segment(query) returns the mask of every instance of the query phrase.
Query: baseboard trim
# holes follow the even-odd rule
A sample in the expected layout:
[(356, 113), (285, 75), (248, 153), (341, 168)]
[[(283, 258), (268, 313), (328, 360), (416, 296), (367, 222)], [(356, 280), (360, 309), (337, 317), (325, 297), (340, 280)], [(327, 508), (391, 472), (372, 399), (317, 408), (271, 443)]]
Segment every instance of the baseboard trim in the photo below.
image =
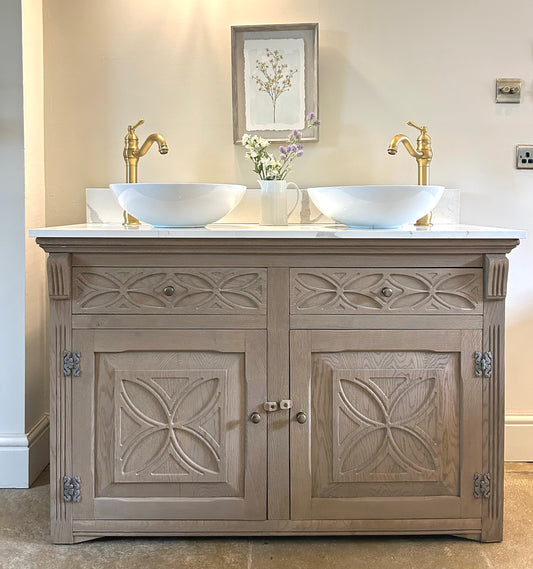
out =
[(34, 445), (39, 439), (49, 431), (50, 423), (50, 418), (48, 413), (45, 413), (33, 428), (27, 433), (28, 445), (30, 447)]
[(505, 417), (505, 460), (510, 461), (533, 461), (533, 413), (507, 413)]
[(34, 426), (26, 433), (0, 434), (0, 488), (28, 488), (42, 471), (49, 462), (50, 426), (49, 414), (44, 414)]
[(29, 462), (29, 487), (49, 463), (50, 459), (50, 419), (47, 412), (30, 431), (28, 434)]

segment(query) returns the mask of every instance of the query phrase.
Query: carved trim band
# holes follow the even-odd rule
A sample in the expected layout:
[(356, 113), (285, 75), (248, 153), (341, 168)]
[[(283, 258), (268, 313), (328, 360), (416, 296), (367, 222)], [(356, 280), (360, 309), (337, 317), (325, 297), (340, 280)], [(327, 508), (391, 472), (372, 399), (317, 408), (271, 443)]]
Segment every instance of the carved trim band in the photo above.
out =
[(485, 259), (486, 269), (485, 297), (488, 299), (498, 300), (496, 299), (505, 299), (507, 291), (507, 286), (508, 268), (509, 264), (508, 260), (505, 256), (491, 255), (486, 255)]
[(47, 262), (48, 288), (50, 298), (54, 300), (68, 300), (71, 296), (71, 257), (70, 253), (56, 253), (49, 256)]

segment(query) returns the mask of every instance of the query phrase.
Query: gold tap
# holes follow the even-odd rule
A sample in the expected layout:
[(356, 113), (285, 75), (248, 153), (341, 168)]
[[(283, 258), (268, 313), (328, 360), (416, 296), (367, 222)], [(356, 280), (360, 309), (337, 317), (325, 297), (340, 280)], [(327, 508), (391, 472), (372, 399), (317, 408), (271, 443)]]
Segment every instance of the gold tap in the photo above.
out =
[[(403, 143), (409, 154), (417, 160), (418, 168), (418, 185), (429, 185), (430, 181), (430, 163), (433, 155), (431, 145), (431, 139), (427, 132), (427, 126), (420, 127), (408, 120), (407, 124), (419, 130), (421, 134), (417, 137), (417, 146), (416, 151), (407, 136), (402, 134), (395, 135), (390, 143), (388, 150), (388, 154), (392, 155), (396, 155), (398, 151), (398, 143)], [(431, 219), (432, 213), (430, 212), (416, 221), (415, 225), (420, 226), (432, 226)]]
[[(157, 142), (160, 154), (168, 154), (168, 146), (163, 136), (155, 133), (149, 135), (139, 150), (139, 140), (135, 132), (136, 128), (143, 124), (145, 120), (141, 120), (134, 126), (129, 125), (127, 134), (125, 137), (125, 142), (123, 156), (126, 163), (126, 183), (137, 183), (138, 159), (146, 154), (154, 142)], [(139, 220), (125, 211), (123, 212), (124, 220), (123, 225), (129, 226), (136, 225), (140, 225)]]

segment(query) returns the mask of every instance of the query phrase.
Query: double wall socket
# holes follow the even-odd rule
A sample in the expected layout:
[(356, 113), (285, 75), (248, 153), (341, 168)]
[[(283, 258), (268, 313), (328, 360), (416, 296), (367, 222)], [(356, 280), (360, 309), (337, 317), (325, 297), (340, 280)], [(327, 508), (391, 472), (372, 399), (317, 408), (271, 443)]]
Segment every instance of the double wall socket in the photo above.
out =
[(516, 169), (533, 169), (533, 146), (527, 145), (518, 145), (516, 148)]

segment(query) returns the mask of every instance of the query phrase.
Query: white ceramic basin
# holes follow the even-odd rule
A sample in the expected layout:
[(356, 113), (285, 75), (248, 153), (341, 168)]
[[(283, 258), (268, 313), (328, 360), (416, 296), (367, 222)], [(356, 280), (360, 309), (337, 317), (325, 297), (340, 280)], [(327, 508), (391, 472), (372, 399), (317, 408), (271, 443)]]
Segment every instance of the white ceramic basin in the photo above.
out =
[(429, 186), (390, 185), (386, 186), (345, 186), (308, 188), (309, 196), (320, 211), (336, 221), (352, 227), (371, 228), (394, 228), (408, 223), (412, 223), (432, 210), (441, 198), (444, 190), (444, 186)]
[(246, 190), (246, 186), (225, 184), (183, 183), (123, 183), (109, 185), (122, 208), (141, 221), (160, 227), (200, 227), (219, 220), (232, 210), (241, 200)]

